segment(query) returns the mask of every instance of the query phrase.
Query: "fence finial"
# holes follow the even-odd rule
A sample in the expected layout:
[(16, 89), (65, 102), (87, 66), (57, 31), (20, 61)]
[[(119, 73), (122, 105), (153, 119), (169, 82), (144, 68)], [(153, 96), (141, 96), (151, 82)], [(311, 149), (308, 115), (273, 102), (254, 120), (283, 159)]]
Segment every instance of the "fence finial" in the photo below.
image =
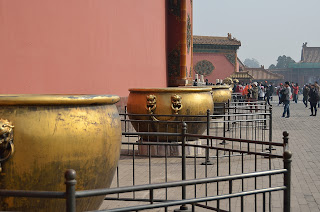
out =
[(187, 123), (183, 121), (182, 124), (182, 129), (185, 130), (187, 129)]
[(72, 169), (68, 169), (65, 173), (66, 195), (66, 211), (71, 212), (76, 212), (76, 204), (75, 189), (76, 183), (77, 181), (75, 180), (76, 176), (76, 171)]
[(75, 180), (76, 176), (76, 171), (72, 169), (68, 169), (65, 173), (65, 177), (66, 181), (70, 181)]
[(288, 143), (289, 137), (288, 139), (289, 133), (287, 131), (283, 131), (283, 141), (285, 144), (289, 144)]
[(286, 160), (287, 160), (291, 159), (292, 155), (292, 152), (289, 150), (285, 150), (283, 154), (283, 158)]

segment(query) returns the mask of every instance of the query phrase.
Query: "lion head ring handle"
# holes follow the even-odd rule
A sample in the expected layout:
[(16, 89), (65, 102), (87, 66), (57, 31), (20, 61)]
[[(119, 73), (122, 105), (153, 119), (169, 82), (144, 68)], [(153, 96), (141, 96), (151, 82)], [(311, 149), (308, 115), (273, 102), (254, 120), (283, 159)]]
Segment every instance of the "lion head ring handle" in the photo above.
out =
[(178, 115), (178, 112), (183, 108), (182, 101), (181, 103), (182, 97), (179, 95), (175, 94), (173, 95), (172, 95), (171, 99), (172, 105), (171, 103), (171, 107), (174, 112), (174, 114)]
[(14, 152), (13, 135), (13, 129), (14, 127), (10, 121), (4, 119), (0, 119), (0, 172), (2, 171), (1, 164), (2, 163), (6, 161), (12, 156)]
[[(171, 108), (174, 114), (177, 115), (178, 115), (178, 112), (183, 108), (182, 101), (181, 103), (182, 97), (179, 95), (175, 94), (171, 96)], [(152, 115), (156, 109), (157, 107), (156, 102), (157, 104), (157, 98), (155, 95), (151, 94), (146, 97), (147, 100), (146, 109), (148, 112), (148, 113)], [(151, 116), (154, 121), (159, 121), (156, 117), (152, 116)], [(173, 116), (170, 120), (174, 119), (174, 117)], [(168, 119), (167, 121), (169, 121)]]

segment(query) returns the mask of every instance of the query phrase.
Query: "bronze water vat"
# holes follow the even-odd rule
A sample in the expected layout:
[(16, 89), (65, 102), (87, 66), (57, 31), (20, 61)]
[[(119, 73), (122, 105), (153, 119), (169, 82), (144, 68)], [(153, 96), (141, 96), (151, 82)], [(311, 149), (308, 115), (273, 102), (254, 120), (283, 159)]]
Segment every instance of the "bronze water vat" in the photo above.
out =
[[(76, 190), (84, 190), (110, 187), (120, 154), (121, 140), (121, 131), (120, 118), (115, 103), (119, 101), (119, 96), (99, 95), (0, 95), (0, 150), (1, 156), (0, 189), (15, 190), (60, 191), (65, 191), (64, 171), (68, 169), (74, 169), (77, 173), (77, 179)], [(65, 200), (58, 199), (21, 198), (5, 197), (0, 197), (0, 210), (29, 211), (65, 211)], [(77, 199), (77, 211), (94, 210), (98, 209), (104, 198), (103, 196)]]
[(224, 104), (231, 100), (231, 95), (232, 91), (230, 91), (230, 86), (228, 85), (216, 85), (214, 86), (210, 86), (212, 89), (212, 96), (214, 104), (214, 114), (220, 115), (224, 114)]
[[(206, 117), (196, 117), (197, 115), (206, 116), (208, 108), (213, 112), (213, 103), (211, 93), (210, 94), (211, 88), (181, 87), (170, 88), (143, 88), (129, 89), (130, 93), (128, 99), (127, 108), (130, 120), (148, 120), (151, 122), (131, 122), (136, 131), (141, 132), (164, 132), (179, 133), (181, 132), (181, 128), (180, 124), (174, 123), (165, 123), (161, 121), (186, 121), (188, 125), (188, 133), (201, 134), (206, 130)], [(162, 136), (157, 138), (151, 136), (147, 138), (143, 138), (144, 140), (157, 141), (179, 141), (179, 138), (173, 136), (169, 137)], [(158, 115), (177, 115), (174, 117), (166, 116), (164, 117)], [(190, 123), (193, 121), (201, 121), (204, 123)], [(184, 115), (194, 117), (181, 117)], [(131, 115), (129, 114), (139, 114), (137, 115)], [(144, 115), (151, 115), (149, 116), (142, 116)]]

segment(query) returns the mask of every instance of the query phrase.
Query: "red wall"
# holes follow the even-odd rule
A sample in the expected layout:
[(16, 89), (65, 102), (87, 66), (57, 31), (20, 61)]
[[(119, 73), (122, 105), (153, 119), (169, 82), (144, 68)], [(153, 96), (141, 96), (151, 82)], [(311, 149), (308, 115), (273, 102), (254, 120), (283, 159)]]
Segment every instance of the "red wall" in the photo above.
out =
[(128, 88), (135, 87), (166, 87), (166, 61), (165, 28), (165, 1), (135, 0), (31, 0), (24, 1), (18, 0), (0, 0), (0, 60), (1, 82), (0, 93), (83, 93), (116, 94), (122, 96), (128, 96)]
[(225, 78), (230, 76), (234, 71), (234, 67), (228, 60), (225, 56), (224, 54), (212, 53), (193, 53), (193, 65), (195, 66), (199, 61), (203, 60), (207, 60), (211, 62), (215, 68), (214, 68), (213, 72), (209, 75), (204, 77), (204, 79), (208, 79), (209, 82), (212, 83), (216, 84), (216, 79), (225, 79)]

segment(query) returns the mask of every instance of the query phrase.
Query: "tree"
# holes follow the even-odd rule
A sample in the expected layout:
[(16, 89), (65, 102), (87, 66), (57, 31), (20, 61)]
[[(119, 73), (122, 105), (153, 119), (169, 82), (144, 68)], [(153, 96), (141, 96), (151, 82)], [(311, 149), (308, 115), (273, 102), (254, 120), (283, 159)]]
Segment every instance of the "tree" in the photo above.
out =
[(277, 60), (277, 63), (276, 68), (279, 69), (284, 69), (289, 67), (289, 64), (295, 63), (295, 61), (290, 57), (288, 57), (284, 55), (283, 56), (279, 56)]
[(279, 56), (277, 60), (277, 64), (276, 65), (272, 64), (269, 67), (269, 69), (284, 69), (288, 68), (290, 64), (295, 63), (295, 62), (289, 55), (288, 57), (284, 55), (283, 56)]
[(244, 60), (244, 65), (250, 68), (259, 68), (260, 66), (259, 62), (255, 59), (254, 58), (250, 59), (248, 58)]
[(273, 64), (272, 63), (269, 67), (269, 69), (276, 69), (276, 66)]

